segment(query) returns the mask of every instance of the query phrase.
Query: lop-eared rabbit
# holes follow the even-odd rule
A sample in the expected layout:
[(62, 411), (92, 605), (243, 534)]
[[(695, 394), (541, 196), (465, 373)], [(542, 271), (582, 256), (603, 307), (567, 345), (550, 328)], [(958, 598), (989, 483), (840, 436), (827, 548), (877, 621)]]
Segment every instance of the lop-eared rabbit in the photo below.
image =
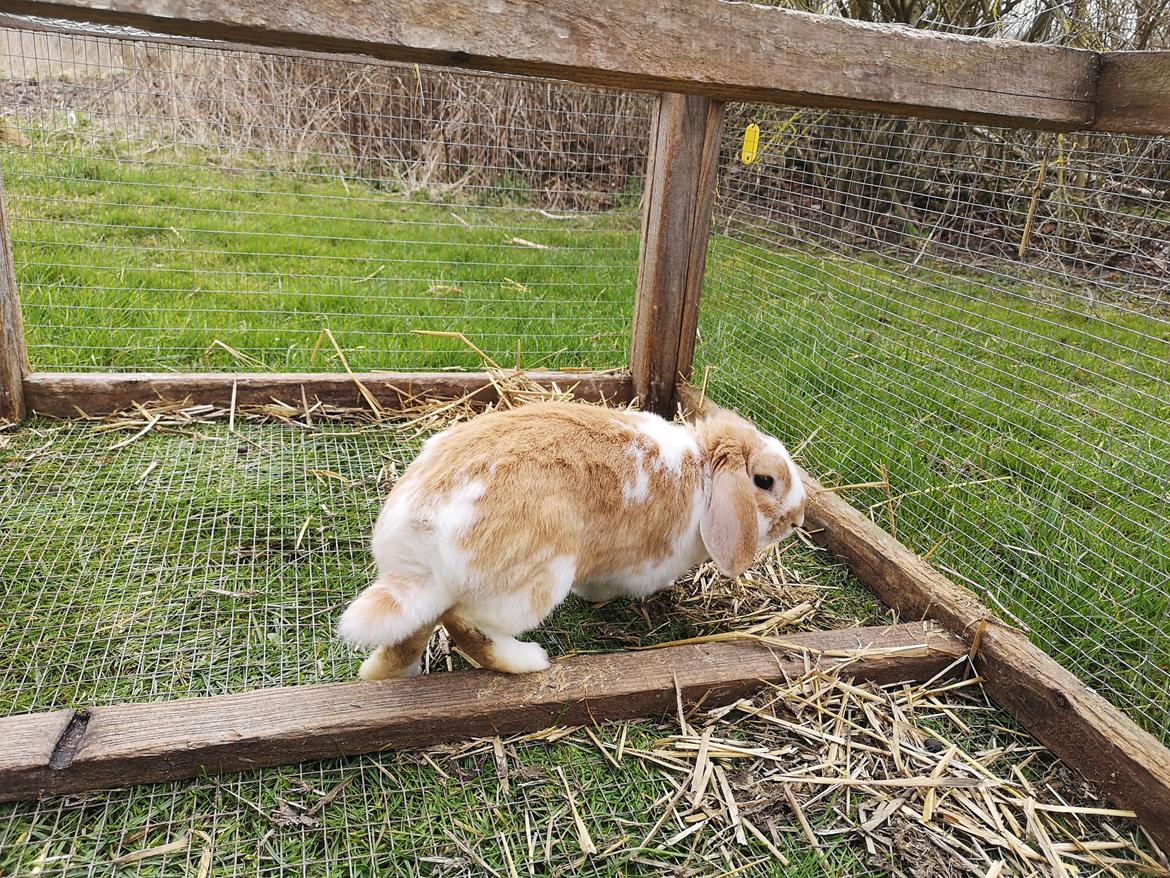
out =
[(376, 648), (360, 668), (361, 679), (377, 679), (418, 674), (420, 656), (436, 624), (441, 622), (461, 649), (485, 667), (517, 674), (547, 669), (549, 657), (542, 646), (516, 638), (539, 625), (572, 590), (590, 601), (622, 596), (644, 596), (663, 588), (692, 566), (711, 558), (727, 577), (742, 574), (760, 550), (791, 535), (803, 523), (805, 494), (797, 469), (782, 443), (732, 412), (719, 410), (691, 424), (671, 423), (655, 415), (576, 403), (546, 402), (481, 415), (432, 436), (394, 486), (375, 524), (372, 543), (378, 578), (348, 606), (340, 620), (339, 635), (353, 644)]

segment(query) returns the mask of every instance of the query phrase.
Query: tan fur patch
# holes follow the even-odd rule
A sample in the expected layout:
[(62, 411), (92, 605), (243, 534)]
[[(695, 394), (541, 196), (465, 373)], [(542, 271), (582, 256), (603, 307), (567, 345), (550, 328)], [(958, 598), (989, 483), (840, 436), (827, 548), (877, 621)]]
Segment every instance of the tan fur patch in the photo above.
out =
[[(640, 431), (637, 415), (580, 404), (543, 403), (478, 418), (450, 429), (399, 481), (418, 481), (436, 507), (448, 494), (472, 481), (484, 484), (484, 499), (477, 504), (480, 515), (462, 543), (486, 586), (501, 591), (526, 591), (536, 616), (551, 610), (553, 585), (547, 566), (556, 556), (575, 559), (577, 579), (582, 581), (630, 570), (662, 559), (672, 552), (690, 516), (691, 499), (702, 478), (698, 454), (684, 455), (678, 473), (654, 466), (657, 450), (651, 438)], [(646, 502), (628, 502), (623, 489), (637, 477), (631, 446), (642, 449), (648, 489)]]
[(356, 600), (361, 606), (361, 613), (374, 617), (398, 615), (401, 611), (401, 604), (393, 594), (381, 585), (375, 585), (365, 590)]
[(415, 631), (404, 640), (394, 645), (384, 645), (377, 648), (363, 664), (362, 671), (363, 678), (368, 680), (392, 678), (402, 676), (404, 671), (413, 667), (420, 657), (434, 630), (434, 625), (429, 625)]
[(492, 641), (474, 626), (464, 621), (454, 612), (448, 612), (442, 617), (442, 622), (451, 638), (460, 649), (482, 667), (493, 669), (497, 669), (497, 665), (492, 648)]

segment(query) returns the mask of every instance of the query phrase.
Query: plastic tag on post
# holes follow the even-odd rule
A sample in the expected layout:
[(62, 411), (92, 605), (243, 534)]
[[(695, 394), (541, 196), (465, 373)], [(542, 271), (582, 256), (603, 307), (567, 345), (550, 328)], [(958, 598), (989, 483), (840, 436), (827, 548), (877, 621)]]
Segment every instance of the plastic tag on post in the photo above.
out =
[(760, 134), (760, 127), (755, 123), (751, 123), (745, 128), (743, 143), (741, 153), (741, 159), (744, 164), (750, 164), (757, 160), (758, 155)]

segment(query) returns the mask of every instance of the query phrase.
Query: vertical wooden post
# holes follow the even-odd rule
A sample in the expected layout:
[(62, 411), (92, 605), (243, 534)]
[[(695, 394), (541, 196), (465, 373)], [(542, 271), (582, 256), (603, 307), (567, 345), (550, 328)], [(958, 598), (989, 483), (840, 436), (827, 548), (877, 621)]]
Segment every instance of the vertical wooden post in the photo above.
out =
[(16, 284), (7, 218), (5, 194), (2, 175), (0, 175), (0, 421), (20, 421), (25, 415), (23, 380), (29, 369), (23, 331), (23, 326)]
[(630, 364), (634, 390), (643, 409), (669, 417), (674, 413), (677, 380), (690, 377), (698, 322), (698, 309), (717, 174), (724, 103), (704, 97), (662, 93), (652, 133), (647, 175)]

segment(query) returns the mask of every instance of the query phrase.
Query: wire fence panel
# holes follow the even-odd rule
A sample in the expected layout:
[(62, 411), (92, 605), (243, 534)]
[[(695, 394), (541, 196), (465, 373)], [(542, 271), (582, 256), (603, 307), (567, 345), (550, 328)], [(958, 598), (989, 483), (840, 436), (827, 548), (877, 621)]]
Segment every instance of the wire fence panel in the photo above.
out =
[[(340, 611), (374, 575), (368, 537), (386, 489), (415, 456), (427, 433), (397, 425), (360, 425), (314, 420), (311, 429), (241, 420), (233, 428), (223, 420), (157, 427), (141, 436), (137, 426), (37, 420), (0, 436), (0, 652), (0, 714), (239, 692), (266, 687), (354, 680), (361, 656), (334, 636)], [(459, 875), (534, 873), (622, 876), (630, 850), (658, 823), (674, 786), (654, 762), (627, 756), (618, 771), (611, 766), (617, 727), (577, 732), (571, 743), (505, 742), (507, 769), (503, 777), (491, 743), (477, 742), (462, 755), (391, 753), (0, 806), (0, 875)], [(638, 604), (620, 600), (600, 609), (573, 598), (531, 636), (556, 655), (676, 640), (783, 613), (794, 628), (879, 622), (885, 614), (820, 553), (788, 544), (758, 575), (739, 592), (726, 593), (712, 571)], [(625, 850), (624, 858), (584, 857), (563, 790), (568, 783), (599, 850)], [(439, 631), (423, 659), (428, 673), (467, 666)], [(667, 862), (685, 862), (694, 852), (721, 858), (727, 836), (720, 830), (671, 853)], [(649, 752), (663, 732), (652, 723), (635, 723), (621, 734), (630, 751)], [(745, 874), (770, 875), (764, 848), (736, 850)], [(793, 857), (814, 857), (802, 835), (778, 843)], [(861, 855), (847, 849), (832, 854), (852, 867)], [(590, 733), (608, 742), (609, 760), (594, 749)]]
[(320, 347), (322, 328), (330, 327), (353, 368), (405, 370), (480, 366), (479, 358), (455, 341), (415, 335), (415, 330), (461, 332), (501, 363), (563, 368), (619, 366), (626, 359), (637, 253), (638, 204), (649, 133), (650, 98), (565, 84), (217, 45), (40, 24), (41, 30), (0, 29), (0, 51), (5, 57), (3, 158), (16, 267), (33, 367), (43, 370), (307, 370), (340, 368), (331, 344)]
[[(811, 472), (840, 484), (880, 483), (846, 496), (955, 580), (975, 588), (987, 602), (1160, 738), (1170, 742), (1170, 326), (1170, 143), (1165, 139), (1043, 134), (833, 113), (739, 106), (730, 111), (701, 318), (697, 374), (707, 367), (713, 395), (745, 410), (792, 443), (808, 442), (802, 453)], [(748, 124), (761, 127), (758, 158), (741, 148)]]

